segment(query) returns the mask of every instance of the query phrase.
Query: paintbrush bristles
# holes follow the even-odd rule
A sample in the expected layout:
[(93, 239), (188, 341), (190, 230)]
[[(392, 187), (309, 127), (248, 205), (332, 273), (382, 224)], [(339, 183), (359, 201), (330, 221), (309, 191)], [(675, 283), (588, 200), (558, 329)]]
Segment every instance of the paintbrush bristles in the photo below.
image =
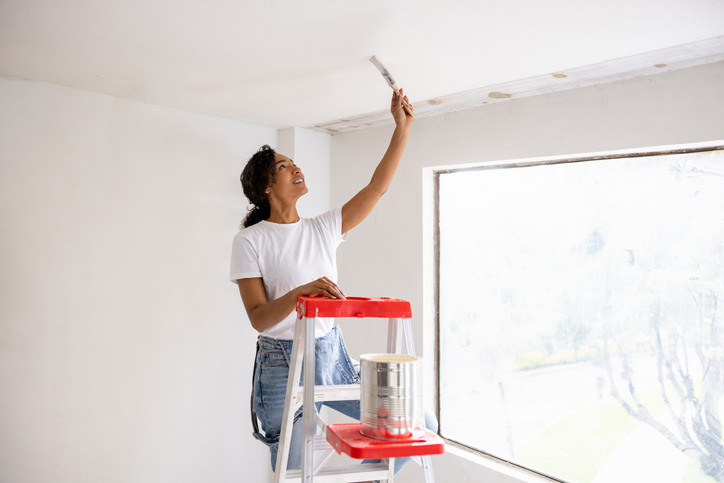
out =
[[(399, 89), (395, 81), (389, 72), (374, 55), (370, 59), (370, 61), (380, 72), (394, 92), (399, 93)], [(403, 97), (402, 101), (403, 107), (409, 116), (414, 118), (412, 111), (407, 101)]]
[[(391, 87), (397, 83), (395, 81), (389, 72), (381, 63), (375, 56), (370, 57), (370, 62), (372, 62), (382, 75)], [(396, 92), (398, 90), (393, 88)]]

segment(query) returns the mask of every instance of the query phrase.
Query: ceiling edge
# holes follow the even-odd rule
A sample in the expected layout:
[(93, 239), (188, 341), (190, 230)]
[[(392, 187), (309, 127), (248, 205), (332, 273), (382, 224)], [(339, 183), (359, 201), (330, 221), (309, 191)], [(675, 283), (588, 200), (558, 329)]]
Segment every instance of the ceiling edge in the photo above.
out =
[[(623, 80), (707, 64), (724, 61), (724, 36), (719, 36), (650, 52), (528, 78), (470, 90), (413, 103), (416, 119), (430, 117), (506, 101)], [(351, 117), (308, 126), (308, 129), (335, 135), (385, 125), (393, 122), (388, 109)]]

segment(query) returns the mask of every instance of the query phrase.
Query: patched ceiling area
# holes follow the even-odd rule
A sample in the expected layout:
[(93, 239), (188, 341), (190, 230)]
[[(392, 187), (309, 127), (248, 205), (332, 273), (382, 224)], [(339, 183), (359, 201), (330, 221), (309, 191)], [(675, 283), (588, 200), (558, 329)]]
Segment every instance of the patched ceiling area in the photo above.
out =
[(724, 0), (490, 0), (486, 1), (274, 0), (245, 1), (199, 0), (1, 0), (0, 5), (0, 76), (49, 82), (128, 99), (278, 128), (297, 126), (343, 133), (329, 126), (383, 111), (389, 106), (390, 89), (368, 59), (374, 54), (383, 62), (414, 103), (436, 106), (465, 93), (467, 106), (481, 104), (471, 98), (471, 91), (489, 95), (487, 87), (502, 86), (574, 72), (611, 72), (600, 66), (631, 65), (629, 58), (652, 60), (650, 53), (660, 51), (697, 58), (700, 64), (724, 59)]

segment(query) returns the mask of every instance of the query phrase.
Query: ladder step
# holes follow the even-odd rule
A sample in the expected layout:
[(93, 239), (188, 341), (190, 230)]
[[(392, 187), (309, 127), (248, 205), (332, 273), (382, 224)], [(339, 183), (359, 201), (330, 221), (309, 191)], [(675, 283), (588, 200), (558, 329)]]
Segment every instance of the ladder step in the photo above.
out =
[[(329, 401), (360, 400), (360, 384), (351, 384), (349, 385), (337, 385), (315, 386), (315, 391), (314, 396), (315, 402)], [(303, 386), (300, 386), (293, 398), (293, 402), (298, 406), (296, 407), (303, 405)]]
[(325, 434), (319, 435), (314, 435), (314, 451), (323, 451), (335, 449), (331, 445), (327, 440)]
[[(314, 477), (314, 483), (340, 483), (356, 481), (375, 480), (384, 480), (388, 478), (389, 474), (389, 468), (388, 463), (373, 463), (371, 464), (360, 464), (340, 466), (335, 466), (322, 468)], [(285, 482), (292, 483), (302, 483), (302, 475), (301, 470), (288, 470)], [(354, 479), (350, 479), (353, 475)]]

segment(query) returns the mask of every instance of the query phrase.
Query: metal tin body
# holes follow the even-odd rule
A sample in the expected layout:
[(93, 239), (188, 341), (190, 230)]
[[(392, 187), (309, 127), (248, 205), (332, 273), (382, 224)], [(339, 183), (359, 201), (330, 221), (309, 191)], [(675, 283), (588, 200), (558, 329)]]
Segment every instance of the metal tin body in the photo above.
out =
[(361, 367), (361, 421), (360, 432), (366, 436), (382, 440), (397, 440), (417, 437), (425, 432), (422, 398), (422, 377), (421, 358), (394, 354), (367, 354), (360, 357)]

